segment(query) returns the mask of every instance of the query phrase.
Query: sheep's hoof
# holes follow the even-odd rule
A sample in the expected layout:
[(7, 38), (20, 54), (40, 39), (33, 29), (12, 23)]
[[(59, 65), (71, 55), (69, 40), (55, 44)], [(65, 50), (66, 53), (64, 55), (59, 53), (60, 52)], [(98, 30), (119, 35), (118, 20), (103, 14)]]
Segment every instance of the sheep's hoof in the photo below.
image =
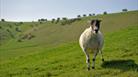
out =
[(95, 67), (92, 67), (92, 69), (95, 69)]
[(101, 60), (104, 62), (104, 59)]
[(89, 72), (90, 68), (90, 67), (88, 67), (87, 69)]

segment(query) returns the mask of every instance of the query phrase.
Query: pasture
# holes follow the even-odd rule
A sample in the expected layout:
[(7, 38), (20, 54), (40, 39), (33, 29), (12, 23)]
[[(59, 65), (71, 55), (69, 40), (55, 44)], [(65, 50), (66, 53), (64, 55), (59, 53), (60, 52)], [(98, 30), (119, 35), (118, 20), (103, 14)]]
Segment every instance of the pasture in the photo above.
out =
[[(3, 25), (18, 23), (16, 22), (1, 22), (0, 26), (2, 26), (3, 30), (1, 29), (0, 33), (4, 35), (5, 39), (1, 41), (0, 39), (0, 42), (2, 42), (0, 46), (0, 77), (137, 77), (138, 75), (138, 11), (128, 11), (130, 12), (118, 13), (109, 14), (105, 15), (101, 15), (85, 17), (81, 18), (81, 20), (73, 22), (74, 23), (63, 25), (61, 25), (60, 22), (56, 24), (49, 21), (48, 22), (44, 22), (40, 24), (39, 22), (24, 22), (20, 27), (21, 31), (23, 32), (18, 32), (14, 31), (15, 27), (17, 27), (13, 25), (13, 28), (10, 28), (10, 30), (15, 36), (15, 38), (10, 37), (8, 33), (5, 32), (5, 30), (9, 29), (9, 27)], [(87, 69), (85, 61), (85, 56), (80, 47), (78, 41), (80, 35), (85, 29), (85, 28), (89, 27), (87, 21), (94, 18), (98, 18), (102, 20), (101, 29), (104, 35), (105, 41), (104, 50), (103, 48), (103, 53), (105, 60), (103, 64), (100, 58), (100, 55), (97, 55), (96, 62), (95, 70), (87, 71)], [(33, 34), (35, 37), (29, 40), (23, 40), (23, 42), (19, 42), (17, 41), (20, 35), (31, 31), (32, 36)], [(32, 25), (36, 25), (37, 30), (32, 31), (31, 30), (35, 28), (30, 25)], [(92, 62), (92, 57), (91, 60)]]

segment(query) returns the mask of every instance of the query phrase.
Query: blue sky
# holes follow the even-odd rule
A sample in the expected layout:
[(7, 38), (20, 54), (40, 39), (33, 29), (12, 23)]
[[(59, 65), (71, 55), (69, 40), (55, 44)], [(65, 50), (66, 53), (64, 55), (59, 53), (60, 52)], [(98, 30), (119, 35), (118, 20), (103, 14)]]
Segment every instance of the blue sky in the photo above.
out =
[(60, 17), (65, 17), (72, 18), (77, 16), (78, 15), (93, 13), (97, 14), (102, 13), (105, 11), (112, 13), (115, 12), (121, 12), (122, 9), (127, 8), (129, 10), (138, 10), (138, 0), (0, 0), (0, 18), (4, 18), (5, 20), (12, 21), (31, 21), (36, 20), (40, 18), (45, 18), (50, 19)]

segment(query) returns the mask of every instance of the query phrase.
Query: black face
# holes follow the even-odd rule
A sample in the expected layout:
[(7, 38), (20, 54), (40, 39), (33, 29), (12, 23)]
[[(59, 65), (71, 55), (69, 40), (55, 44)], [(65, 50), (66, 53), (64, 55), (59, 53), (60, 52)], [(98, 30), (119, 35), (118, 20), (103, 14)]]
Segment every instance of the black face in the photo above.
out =
[(100, 24), (101, 20), (97, 20), (99, 19), (95, 20), (92, 20), (91, 23), (92, 26), (96, 27), (96, 29), (94, 29), (97, 34), (100, 28)]

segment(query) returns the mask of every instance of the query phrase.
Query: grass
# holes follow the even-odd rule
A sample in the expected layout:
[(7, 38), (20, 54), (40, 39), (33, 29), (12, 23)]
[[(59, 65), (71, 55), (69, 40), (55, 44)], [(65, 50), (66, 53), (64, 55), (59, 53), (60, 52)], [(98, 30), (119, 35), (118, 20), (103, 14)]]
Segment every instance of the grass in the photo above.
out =
[[(7, 42), (6, 42), (0, 46), (0, 77), (137, 77), (138, 75), (138, 24), (137, 19), (138, 21), (138, 16), (137, 18), (138, 12), (136, 11), (131, 11), (131, 12), (112, 14), (95, 16), (82, 18), (82, 20), (73, 23), (69, 25), (65, 25), (55, 24), (49, 22), (41, 24), (39, 24), (36, 21), (35, 24), (38, 24), (38, 29), (37, 31), (32, 32), (36, 37), (30, 40), (26, 40), (23, 42), (17, 42), (16, 38), (7, 40)], [(85, 60), (85, 56), (80, 47), (78, 43), (78, 39), (82, 31), (87, 27), (88, 27), (86, 23), (89, 19), (93, 19), (94, 18), (100, 18), (103, 20), (101, 30), (104, 34), (105, 39), (105, 43), (103, 51), (105, 61), (103, 64), (100, 58), (100, 55), (97, 56), (95, 70), (87, 71)], [(25, 33), (32, 29), (29, 25), (31, 25), (35, 23), (27, 22), (20, 26), (23, 31), (23, 33)], [(3, 25), (1, 25), (4, 29), (9, 28)], [(4, 22), (6, 23), (1, 23), (4, 24), (9, 22)]]
[[(137, 51), (138, 47), (137, 43), (138, 43), (138, 36), (137, 32), (138, 26), (132, 26), (125, 29), (115, 32), (106, 34), (105, 37), (105, 45), (103, 50), (104, 52), (104, 56), (106, 61), (102, 64), (100, 58), (99, 54), (97, 57), (96, 64), (96, 69), (89, 72), (86, 71), (85, 55), (84, 55), (79, 46), (77, 42), (63, 44), (55, 47), (44, 48), (42, 47), (33, 47), (29, 48), (32, 49), (32, 52), (20, 55), (18, 55), (18, 52), (25, 51), (31, 51), (27, 48), (23, 48), (12, 50), (8, 50), (11, 52), (15, 52), (13, 53), (7, 54), (1, 53), (1, 59), (2, 59), (0, 63), (0, 76), (3, 77), (10, 77), (8, 76), (15, 77), (31, 77), (29, 76), (36, 77), (84, 77), (89, 76), (91, 75), (97, 77), (112, 77), (110, 76), (117, 77), (129, 77), (129, 76), (133, 77), (137, 77), (138, 75), (138, 53)], [(12, 54), (17, 55), (7, 58), (7, 56), (11, 56)]]

